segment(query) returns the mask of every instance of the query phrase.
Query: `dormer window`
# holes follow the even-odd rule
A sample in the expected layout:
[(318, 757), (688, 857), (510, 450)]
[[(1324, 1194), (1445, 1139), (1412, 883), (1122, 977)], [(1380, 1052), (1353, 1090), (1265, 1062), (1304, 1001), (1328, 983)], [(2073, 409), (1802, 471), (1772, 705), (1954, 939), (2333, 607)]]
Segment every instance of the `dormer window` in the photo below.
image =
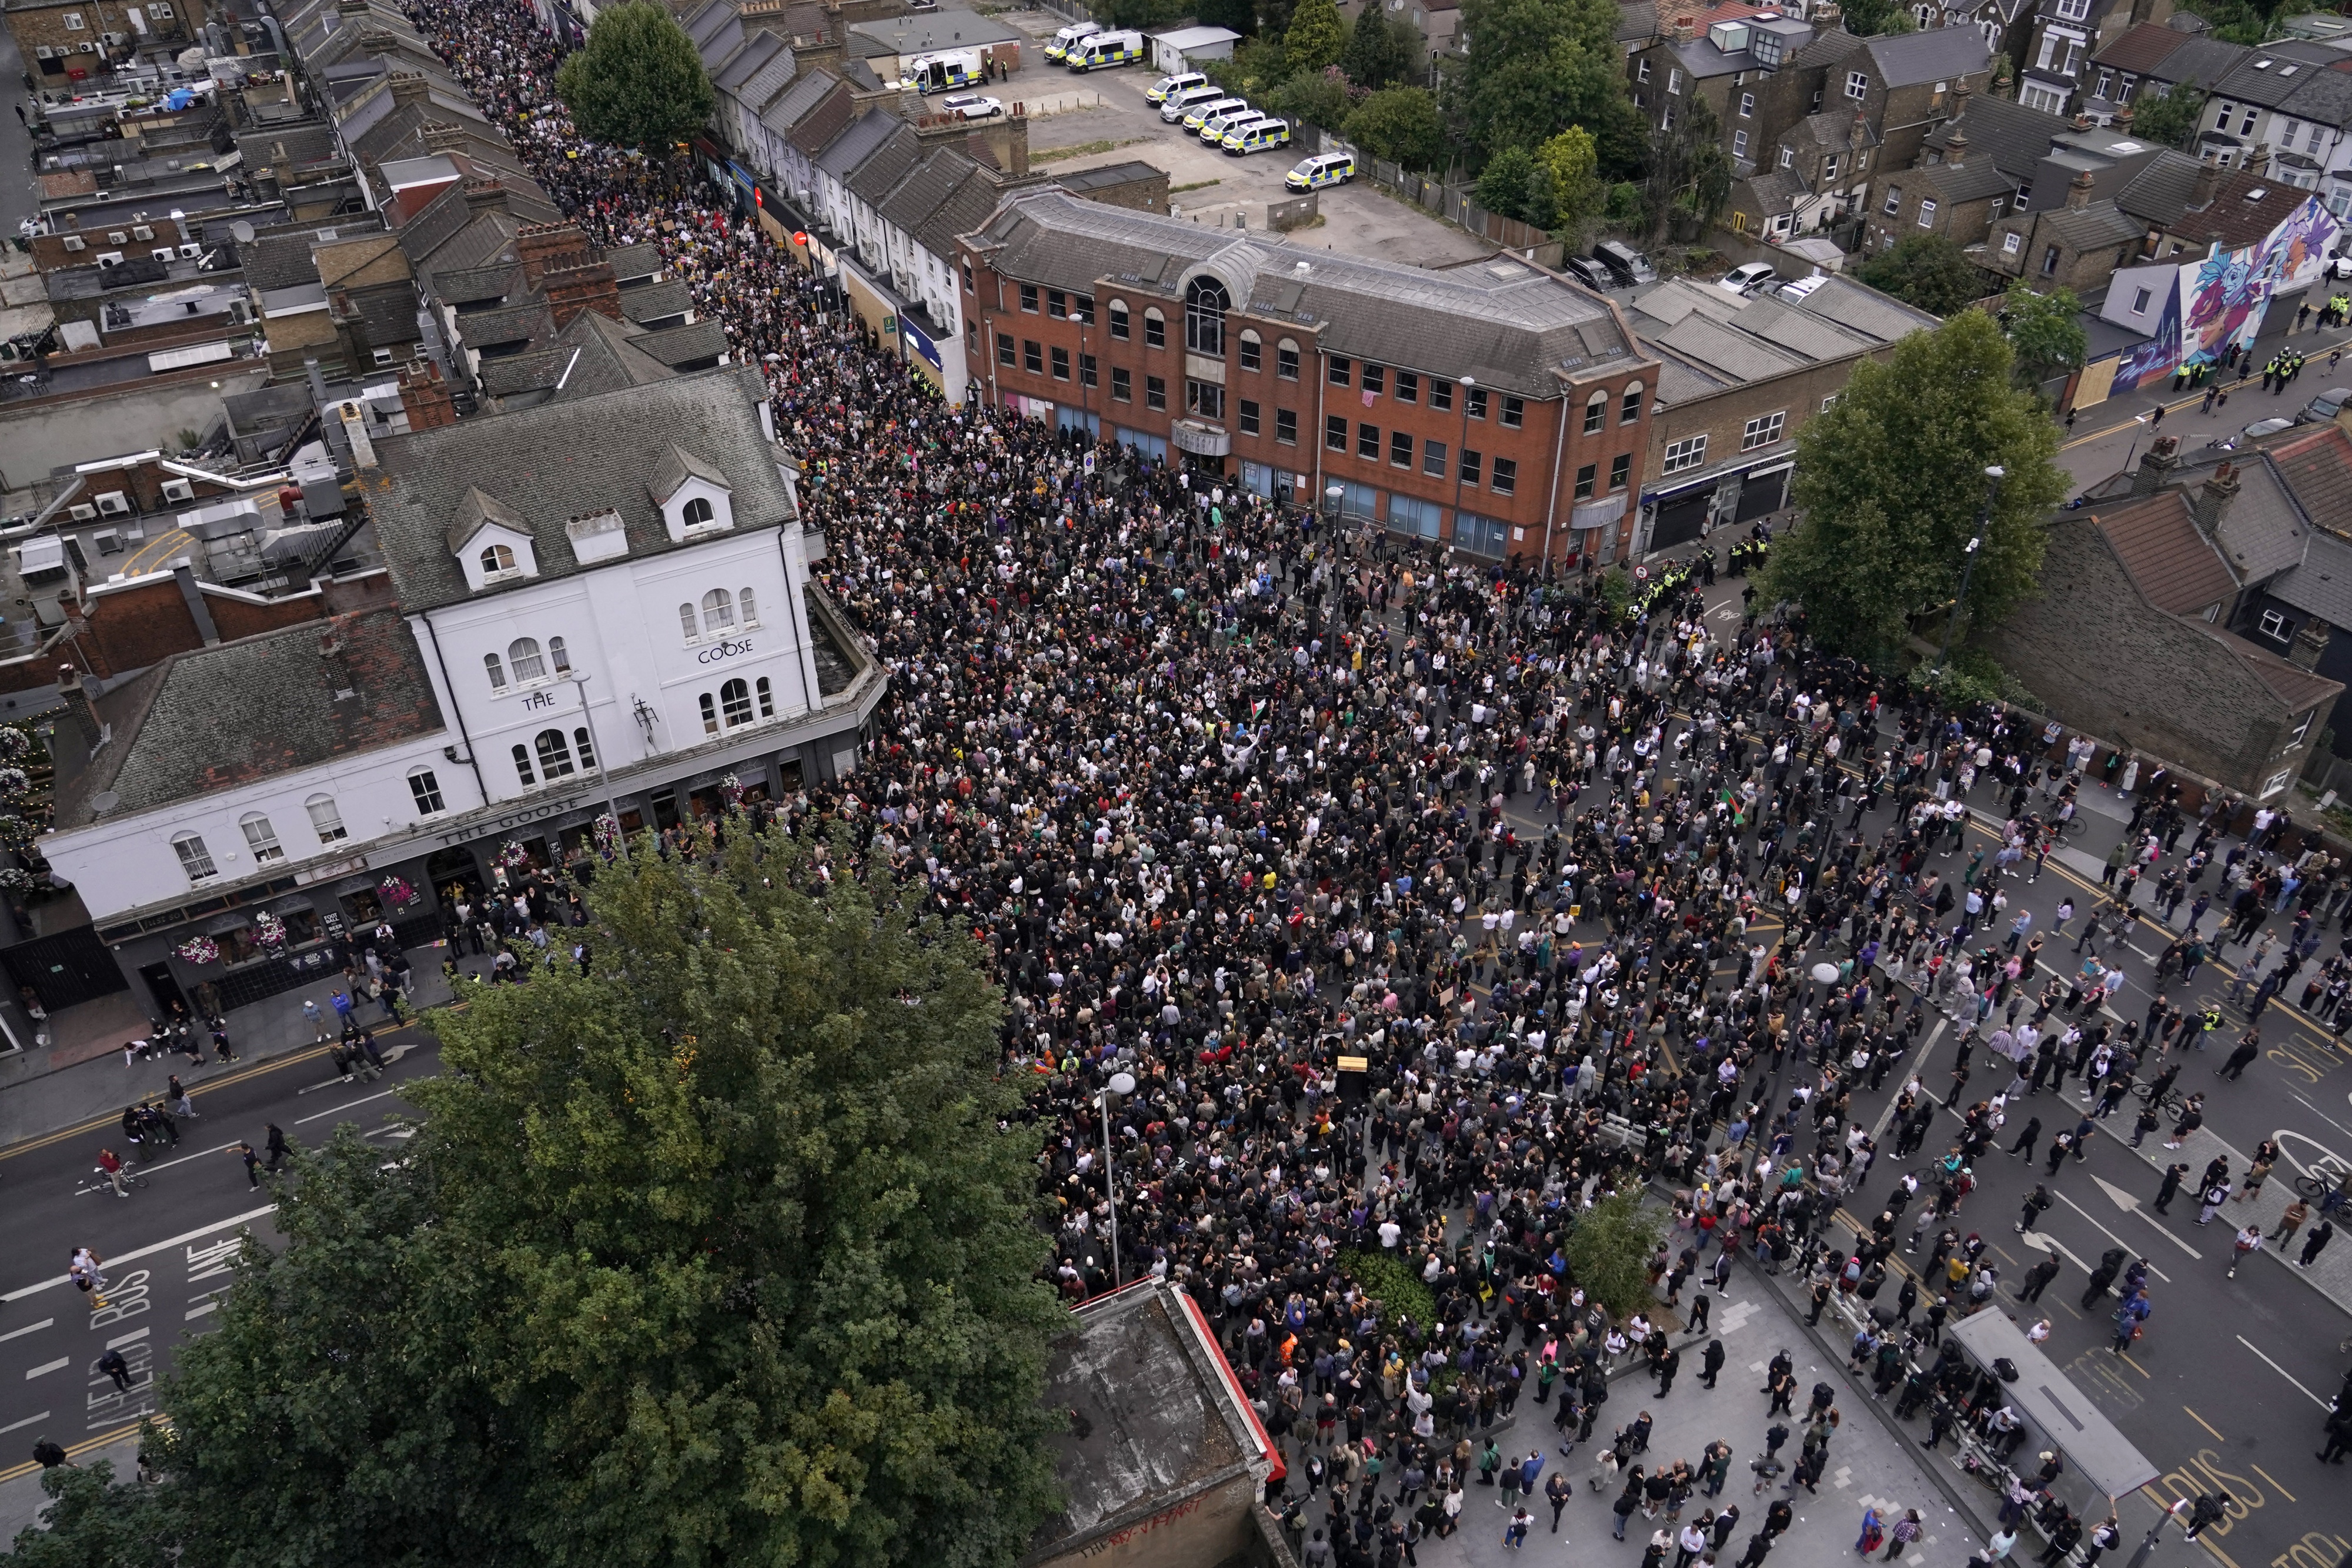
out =
[(691, 537), (727, 530), (731, 527), (731, 487), (725, 476), (715, 467), (673, 442), (667, 449), (660, 469), (647, 483), (647, 490), (661, 512), (666, 529), (674, 542), (682, 542)]
[(494, 544), (482, 550), (479, 559), (482, 570), (486, 578), (500, 577), (517, 570), (517, 563), (513, 549), (505, 544)]
[(478, 591), (502, 582), (536, 576), (534, 537), (530, 523), (516, 510), (476, 487), (467, 490), (446, 530), (446, 543), (467, 577), (468, 588)]
[(690, 530), (711, 524), (715, 519), (715, 512), (711, 502), (706, 497), (698, 497), (688, 499), (681, 511), (681, 519), (685, 528)]

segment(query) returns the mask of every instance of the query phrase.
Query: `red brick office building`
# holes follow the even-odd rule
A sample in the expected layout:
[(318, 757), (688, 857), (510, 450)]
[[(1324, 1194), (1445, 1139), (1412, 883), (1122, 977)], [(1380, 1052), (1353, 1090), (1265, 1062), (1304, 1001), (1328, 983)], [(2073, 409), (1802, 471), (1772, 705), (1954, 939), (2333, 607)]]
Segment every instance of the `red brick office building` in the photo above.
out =
[(962, 239), (968, 357), (981, 396), (1063, 425), (1114, 437), (1266, 495), (1307, 504), (1339, 487), (1342, 514), (1489, 558), (1620, 560), (1629, 546), (1658, 372), (1611, 301), (1532, 266), (1503, 257), (1442, 272), (1390, 265), (1102, 205), (1046, 188), (1010, 195), (985, 226)]

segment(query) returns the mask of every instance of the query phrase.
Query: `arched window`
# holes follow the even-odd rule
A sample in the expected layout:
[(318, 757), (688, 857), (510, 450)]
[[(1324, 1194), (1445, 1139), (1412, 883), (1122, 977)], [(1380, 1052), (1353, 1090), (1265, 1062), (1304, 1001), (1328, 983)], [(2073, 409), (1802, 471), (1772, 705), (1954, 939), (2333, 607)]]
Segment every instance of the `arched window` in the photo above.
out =
[(684, 527), (690, 529), (715, 521), (714, 505), (707, 498), (697, 497), (688, 500), (682, 509), (681, 515)]
[(1239, 333), (1241, 368), (1246, 371), (1258, 371), (1262, 369), (1262, 340), (1255, 329), (1245, 329)]
[(1582, 430), (1582, 434), (1589, 435), (1601, 434), (1605, 424), (1610, 394), (1604, 389), (1596, 389), (1591, 395), (1586, 407)]
[(348, 837), (348, 831), (341, 819), (336, 801), (331, 795), (320, 794), (310, 797), (306, 802), (306, 809), (317, 835), (322, 843), (337, 841)]
[(743, 679), (736, 678), (723, 684), (719, 693), (726, 726), (730, 728), (751, 722), (753, 712), (748, 685)]
[(732, 596), (725, 589), (713, 589), (705, 594), (701, 603), (702, 618), (706, 632), (716, 632), (730, 629), (734, 622)]
[(549, 639), (547, 648), (550, 662), (554, 672), (559, 674), (569, 674), (571, 667), (564, 639), (559, 635)]
[(570, 775), (576, 770), (563, 731), (550, 727), (535, 736), (534, 747), (541, 776), (549, 780)]
[(503, 690), (508, 683), (500, 657), (493, 652), (484, 655), (484, 662), (489, 683), (494, 690)]
[(705, 693), (698, 697), (700, 714), (706, 735), (715, 735), (720, 732), (716, 703), (712, 694)]
[(1165, 349), (1167, 345), (1166, 326), (1164, 317), (1157, 307), (1150, 307), (1145, 313), (1145, 337), (1148, 348)]
[(491, 544), (481, 552), (479, 561), (481, 569), (486, 575), (501, 573), (514, 570), (517, 563), (512, 549), (504, 544)]
[(171, 841), (186, 875), (192, 883), (206, 881), (217, 875), (216, 867), (201, 836), (192, 831), (176, 834)]
[(284, 859), (286, 854), (267, 815), (256, 812), (245, 815), (240, 821), (241, 829), (257, 864), (265, 864)]
[(1230, 308), (1229, 295), (1221, 284), (1212, 277), (1196, 277), (1187, 287), (1185, 313), (1185, 333), (1188, 350), (1210, 357), (1222, 358), (1224, 352), (1223, 342), (1224, 316)]
[(1643, 391), (1643, 383), (1637, 380), (1627, 386), (1622, 399), (1620, 419), (1621, 424), (1629, 424), (1638, 421), (1642, 409)]
[(774, 718), (775, 713), (772, 697), (772, 683), (768, 677), (762, 676), (756, 679), (755, 687), (761, 718)]
[(596, 765), (590, 730), (583, 727), (575, 728), (572, 736), (582, 768), (593, 768)]
[(695, 609), (690, 603), (681, 603), (677, 609), (684, 636), (690, 643), (700, 639), (700, 628)]
[(1111, 337), (1117, 340), (1129, 340), (1130, 336), (1129, 310), (1125, 301), (1114, 298), (1108, 303), (1108, 312)]
[(527, 788), (535, 786), (537, 780), (534, 775), (528, 748), (523, 744), (515, 744), (510, 750), (520, 783)]
[(753, 590), (747, 586), (738, 592), (738, 607), (742, 626), (748, 629), (759, 625)]
[(540, 645), (534, 638), (518, 638), (509, 644), (507, 654), (514, 680), (518, 683), (534, 682), (545, 679), (545, 670)]

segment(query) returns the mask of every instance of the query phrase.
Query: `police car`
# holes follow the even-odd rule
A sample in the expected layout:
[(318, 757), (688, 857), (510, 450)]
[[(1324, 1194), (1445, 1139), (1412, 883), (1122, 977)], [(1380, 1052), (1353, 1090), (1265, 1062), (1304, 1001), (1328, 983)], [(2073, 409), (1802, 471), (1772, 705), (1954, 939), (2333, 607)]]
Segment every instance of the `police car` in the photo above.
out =
[(1352, 154), (1336, 152), (1314, 155), (1301, 161), (1286, 175), (1285, 183), (1287, 188), (1297, 191), (1311, 191), (1352, 181), (1356, 172)]
[(1221, 149), (1230, 156), (1241, 156), (1258, 152), (1288, 146), (1291, 137), (1290, 128), (1285, 120), (1269, 116), (1241, 121), (1231, 126), (1220, 140)]

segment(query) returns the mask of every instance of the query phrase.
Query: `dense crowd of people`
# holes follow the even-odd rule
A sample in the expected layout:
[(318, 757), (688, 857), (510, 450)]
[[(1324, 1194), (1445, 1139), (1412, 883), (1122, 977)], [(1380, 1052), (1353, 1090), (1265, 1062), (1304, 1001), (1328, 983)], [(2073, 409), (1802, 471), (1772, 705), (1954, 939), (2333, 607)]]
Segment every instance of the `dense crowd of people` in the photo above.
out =
[[(1805, 1276), (1819, 1315), (1841, 1295), (1866, 1304), (1852, 1365), (1938, 1444), (1957, 1427), (1997, 1450), (2016, 1416), (1940, 1330), (1990, 1298), (1998, 1276), (1955, 1215), (2009, 1101), (1968, 1088), (1989, 1051), (2011, 1092), (2074, 1078), (2113, 1094), (2179, 1020), (2102, 1021), (2096, 953), (2146, 862), (2111, 866), (2113, 908), (2091, 914), (2084, 978), (2036, 988), (2032, 962), (2051, 933), (2006, 915), (2005, 882), (2034, 875), (2090, 762), (1989, 707), (1958, 716), (1853, 663), (1812, 653), (1786, 607), (1705, 612), (1714, 561), (1612, 606), (1592, 582), (1334, 532), (1313, 517), (1000, 409), (946, 403), (827, 300), (823, 284), (678, 164), (590, 144), (573, 134), (551, 89), (559, 50), (510, 0), (414, 0), (411, 10), (562, 205), (603, 246), (650, 243), (768, 382), (781, 434), (804, 456), (803, 508), (830, 542), (822, 576), (891, 672), (880, 730), (855, 779), (799, 791), (787, 812), (856, 822), (861, 846), (905, 856), (940, 910), (989, 945), (1008, 998), (1004, 1069), (1034, 1078), (1042, 1183), (1060, 1211), (1051, 1273), (1073, 1302), (1150, 1274), (1195, 1295), (1289, 1463), (1276, 1495), (1309, 1561), (1393, 1564), (1454, 1527), (1468, 1487), (1496, 1480), (1534, 1500), (1546, 1451), (1505, 1457), (1486, 1432), (1525, 1396), (1549, 1409), (1562, 1452), (1593, 1442), (1623, 1525), (1638, 1511), (1688, 1563), (1727, 1548), (1738, 1510), (1717, 1511), (1730, 1449), (1664, 1463), (1646, 1455), (1647, 1420), (1603, 1426), (1609, 1372), (1633, 1357), (1669, 1387), (1735, 1252)], [(1880, 1154), (1850, 1096), (1883, 1087), (1938, 1005), (1963, 1025), (1948, 1082), (1959, 1137), (1856, 1233), (1832, 1224)], [(1643, 1308), (1590, 1299), (1567, 1260), (1577, 1217), (1656, 1180), (1677, 1195)], [(1803, 1439), (1788, 1488), (1819, 1478), (1833, 1428), (1826, 1383), (1799, 1416), (1792, 1369), (1776, 1363), (1767, 1391)], [(2045, 1465), (2020, 1481), (2004, 1525), (2039, 1509), (2045, 1532), (2113, 1542), (2113, 1525), (2065, 1519)], [(2215, 832), (2152, 778), (2130, 843)], [(1937, 1105), (1917, 1079), (1901, 1085), (1890, 1134), (1899, 1160), (1927, 1146)], [(1970, 794), (1990, 789), (2011, 827), (1955, 873)], [(1790, 1516), (1778, 1501), (1738, 1561), (1759, 1564)], [(2116, 1317), (2126, 1342), (2147, 1314), (2142, 1277)], [(1136, 1081), (1110, 1107), (1108, 1172), (1099, 1098), (1116, 1072)], [(2342, 895), (2305, 872), (2302, 907), (2326, 913)], [(2239, 915), (2279, 889), (2223, 883)], [(1734, 570), (1762, 561), (1762, 530), (1731, 557)], [(1564, 1468), (1541, 1484), (1559, 1519)]]

